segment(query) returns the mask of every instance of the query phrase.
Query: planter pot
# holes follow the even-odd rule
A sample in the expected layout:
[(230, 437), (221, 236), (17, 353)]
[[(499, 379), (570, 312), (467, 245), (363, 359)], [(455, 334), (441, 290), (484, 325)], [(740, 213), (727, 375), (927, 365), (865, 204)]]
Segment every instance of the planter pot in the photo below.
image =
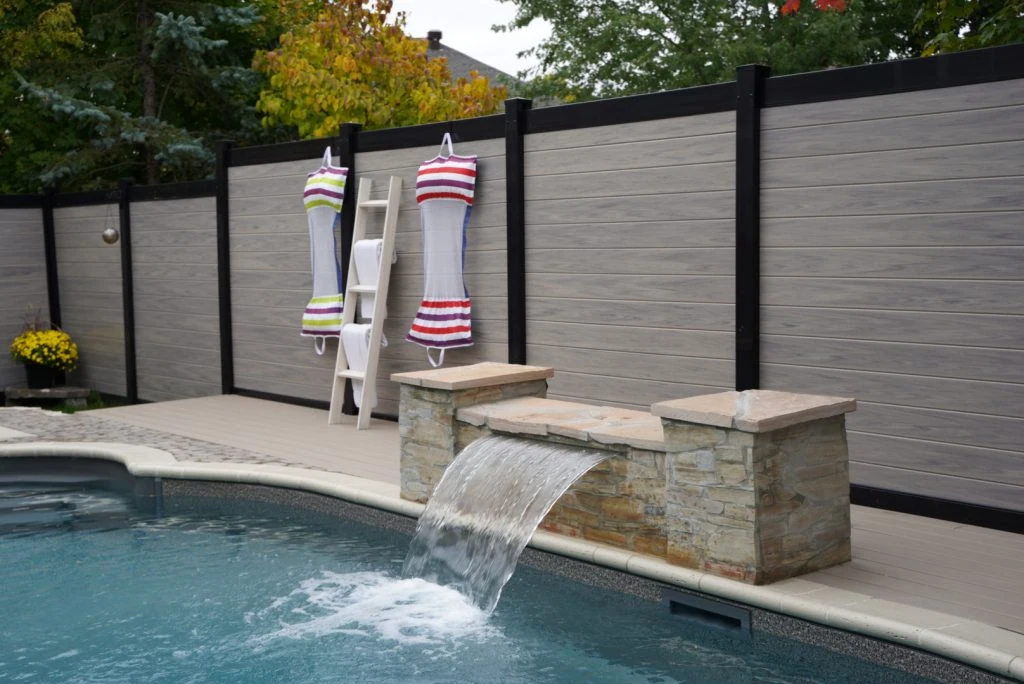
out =
[(65, 381), (65, 376), (64, 372), (49, 366), (33, 363), (25, 363), (27, 387), (30, 389), (45, 389), (63, 385)]

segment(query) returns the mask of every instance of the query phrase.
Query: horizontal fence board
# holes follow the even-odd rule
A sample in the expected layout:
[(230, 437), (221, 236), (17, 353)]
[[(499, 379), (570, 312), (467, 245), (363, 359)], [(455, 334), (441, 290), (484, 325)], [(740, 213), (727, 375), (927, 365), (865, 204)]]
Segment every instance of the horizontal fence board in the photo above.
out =
[(808, 393), (852, 397), (864, 400), (911, 407), (929, 408), (1024, 418), (1024, 402), (1019, 401), (1021, 394), (1020, 384), (969, 380), (830, 368), (818, 368), (761, 362), (761, 376), (763, 388)]
[(581, 354), (596, 350), (649, 353), (672, 353), (682, 356), (712, 359), (732, 359), (734, 334), (726, 332), (648, 328), (638, 335), (634, 326), (606, 324), (582, 324), (541, 321), (532, 319), (527, 321), (529, 331), (528, 348), (532, 345), (545, 345), (578, 348)]
[(764, 306), (762, 310), (762, 332), (767, 335), (786, 335), (828, 338), (1001, 348), (1019, 348), (1021, 319), (1015, 316), (907, 311), (888, 311), (873, 309), (810, 308), (782, 306)]
[[(158, 377), (170, 377), (206, 386), (210, 388), (217, 386), (217, 391), (208, 394), (220, 394), (221, 375), (219, 365), (205, 365), (184, 362), (189, 357), (180, 354), (159, 359), (141, 355), (137, 356), (138, 378), (141, 386), (146, 384), (146, 380), (149, 376)], [(191, 394), (186, 396), (204, 396), (200, 394)]]
[(567, 372), (602, 375), (629, 379), (666, 381), (713, 386), (732, 386), (734, 374), (734, 362), (729, 359), (689, 358), (678, 354), (675, 349), (673, 354), (656, 354), (588, 349), (583, 353), (579, 348), (530, 344), (527, 348), (529, 361), (532, 365), (551, 366), (558, 372)]
[(600, 171), (648, 168), (654, 166), (672, 166), (686, 164), (706, 164), (720, 162), (730, 162), (735, 159), (735, 133), (724, 133), (673, 141), (678, 144), (668, 144), (661, 140), (642, 142), (627, 142), (606, 145), (595, 139), (594, 146), (527, 152), (524, 157), (524, 173), (526, 177), (544, 176), (577, 170)]
[(116, 312), (120, 315), (123, 305), (122, 297), (120, 292), (106, 294), (90, 293), (83, 293), (73, 290), (66, 290), (62, 288), (61, 295), (62, 308), (66, 308), (68, 312), (73, 318), (77, 312), (89, 317), (93, 312), (102, 310)]
[(630, 170), (589, 171), (583, 172), (570, 170), (564, 173), (542, 176), (536, 175), (525, 178), (526, 196), (531, 200), (576, 198), (635, 195), (652, 195), (683, 191), (687, 192), (733, 190), (735, 186), (734, 166), (732, 162), (720, 162), (711, 164), (697, 164)]
[(144, 326), (136, 330), (136, 339), (139, 349), (165, 347), (186, 348), (194, 351), (203, 359), (213, 359), (207, 354), (215, 352), (219, 360), (220, 343), (219, 328), (212, 331), (208, 330), (195, 330), (150, 326)]
[(899, 438), (852, 431), (848, 434), (851, 456), (859, 462), (922, 472), (931, 472), (956, 477), (968, 477), (977, 480), (1024, 486), (1024, 452), (1000, 450)]
[(716, 247), (731, 248), (735, 242), (735, 221), (731, 219), (656, 221), (642, 221), (624, 220), (617, 223), (599, 222), (583, 224), (570, 224), (530, 223), (526, 229), (528, 250), (577, 248), (584, 246), (591, 248), (689, 248)]
[(735, 132), (735, 112), (718, 112), (710, 114), (636, 122), (625, 125), (618, 124), (544, 133), (530, 134), (524, 137), (524, 146), (527, 153), (553, 149), (557, 150), (603, 144), (628, 143), (655, 140), (672, 140), (675, 144), (675, 139)]
[(1024, 509), (1024, 488), (1009, 485), (978, 481), (967, 478), (950, 477), (945, 475), (852, 462), (850, 466), (851, 481), (857, 484), (889, 490), (900, 491), (928, 497), (964, 502), (982, 506), (1022, 511)]
[(904, 150), (765, 160), (761, 170), (763, 189), (790, 187), (826, 187), (867, 182), (883, 183), (1024, 175), (1024, 140), (967, 145), (960, 144)]
[(219, 314), (186, 314), (167, 312), (162, 313), (159, 317), (154, 317), (148, 321), (148, 312), (143, 311), (144, 318), (142, 322), (137, 323), (136, 330), (137, 334), (143, 327), (165, 332), (176, 328), (189, 333), (203, 333), (218, 334), (220, 325)]
[(527, 273), (529, 290), (538, 292), (552, 298), (578, 298), (586, 294), (627, 301), (660, 301), (673, 300), (697, 303), (731, 303), (734, 298), (734, 278), (729, 276), (635, 275), (565, 274)]
[[(903, 92), (869, 97), (851, 98), (764, 109), (761, 114), (762, 129), (790, 128), (849, 121), (877, 120), (945, 112), (968, 111), (1019, 104), (1024, 104), (1024, 80), (1013, 80), (917, 91), (908, 93)], [(879, 121), (878, 126), (885, 126), (885, 121)]]
[[(299, 383), (264, 376), (258, 367), (248, 368), (235, 367), (235, 385), (236, 389), (274, 394), (299, 399), (314, 401), (326, 402), (330, 401), (331, 387), (329, 383), (324, 387), (318, 385), (314, 387)], [(328, 420), (325, 415), (324, 420)]]
[(731, 388), (726, 386), (716, 387), (681, 383), (631, 379), (617, 377), (559, 372), (549, 382), (548, 394), (576, 398), (576, 400), (586, 399), (584, 403), (613, 406), (627, 406), (648, 412), (651, 404), (662, 401), (724, 391)]
[(216, 396), (221, 394), (221, 385), (219, 375), (215, 383), (184, 380), (176, 377), (158, 376), (147, 373), (139, 377), (138, 388), (140, 400), (153, 402), (162, 401), (170, 401), (188, 397)]
[[(315, 158), (304, 160), (232, 167), (228, 169), (229, 197), (233, 186), (237, 187), (237, 183), (252, 179), (273, 178), (300, 178), (304, 180), (308, 174), (314, 172), (320, 167), (322, 160), (322, 155)], [(332, 164), (338, 165), (338, 155), (333, 155)]]
[(77, 206), (63, 206), (54, 208), (54, 215), (55, 221), (61, 228), (66, 227), (73, 228), (76, 223), (84, 219), (104, 219), (111, 215), (116, 224), (119, 214), (119, 205), (116, 198), (118, 193), (114, 192), (111, 196), (111, 203)]
[(144, 221), (148, 219), (156, 219), (161, 225), (180, 226), (179, 219), (187, 220), (199, 218), (203, 215), (215, 215), (216, 209), (216, 201), (214, 196), (193, 198), (143, 201), (135, 201), (131, 203), (131, 210), (133, 225), (137, 219)]
[(137, 357), (140, 369), (144, 362), (148, 366), (155, 369), (163, 369), (163, 374), (172, 376), (177, 364), (194, 368), (206, 368), (206, 372), (209, 377), (215, 377), (218, 387), (220, 382), (220, 353), (219, 346), (215, 345), (206, 348), (194, 344), (178, 345), (167, 343), (161, 343), (161, 338), (152, 335), (145, 338), (137, 334)]
[(847, 424), (850, 430), (875, 434), (1009, 451), (1021, 449), (1020, 435), (1024, 429), (1024, 421), (1018, 418), (986, 415), (964, 412), (971, 407), (965, 403), (962, 411), (953, 411), (901, 406), (887, 403), (881, 404), (860, 399), (857, 411), (849, 416)]
[(731, 332), (735, 324), (734, 306), (725, 304), (709, 304), (668, 301), (660, 302), (618, 301), (610, 308), (607, 298), (594, 299), (533, 297), (527, 296), (526, 305), (529, 320), (568, 323), (589, 323), (598, 322), (615, 326), (640, 326), (660, 328)]
[(603, 249), (579, 246), (575, 248), (555, 249), (527, 249), (527, 270), (531, 275), (541, 273), (564, 274), (605, 272), (618, 275), (634, 274), (643, 275), (732, 275), (735, 267), (735, 254), (732, 248), (704, 248), (698, 249), (676, 248), (635, 248)]
[(932, 376), (987, 381), (1024, 383), (1024, 350), (941, 346), (843, 339), (811, 338), (763, 334), (761, 338), (761, 358), (772, 363), (842, 369), (862, 370), (921, 376)]
[(69, 384), (86, 387), (92, 390), (111, 395), (124, 397), (127, 393), (126, 388), (126, 375), (122, 365), (119, 369), (113, 368), (91, 367), (86, 363), (74, 374), (68, 377)]
[(525, 204), (525, 214), (527, 226), (535, 223), (554, 224), (575, 224), (615, 220), (660, 221), (686, 219), (726, 219), (734, 217), (735, 199), (732, 191), (679, 193), (636, 197), (620, 197), (612, 196), (566, 200), (527, 200)]
[(209, 225), (203, 225), (197, 228), (184, 229), (168, 228), (162, 225), (156, 230), (147, 225), (137, 227), (134, 219), (132, 229), (132, 241), (133, 253), (142, 250), (158, 250), (164, 248), (178, 248), (187, 246), (198, 249), (207, 250), (215, 253), (217, 241), (215, 215), (207, 215)]
[(1002, 178), (971, 179), (885, 184), (867, 184), (830, 187), (827, 191), (811, 192), (803, 188), (777, 189), (763, 193), (761, 201), (762, 216), (768, 217), (900, 214), (959, 212), (960, 213), (1024, 210), (1023, 176)]
[(42, 229), (42, 209), (38, 208), (6, 208), (0, 210), (0, 225), (6, 226), (10, 225), (19, 226), (35, 226), (40, 232)]
[(1024, 275), (1024, 247), (1003, 246), (997, 247), (945, 248), (941, 247), (873, 248), (850, 247), (842, 248), (764, 248), (761, 253), (761, 272), (763, 277), (782, 276), (813, 277), (859, 277), (923, 279), (1021, 280)]
[(763, 218), (761, 225), (761, 246), (766, 249), (785, 247), (846, 247), (993, 246), (999, 245), (1018, 246), (1024, 244), (1024, 211), (1001, 211), (999, 212), (866, 216), (842, 216)]
[(877, 309), (909, 311), (930, 311), (956, 313), (1024, 314), (1024, 299), (1020, 299), (1020, 284), (1010, 281), (957, 281), (832, 278), (767, 277), (762, 280), (761, 301), (766, 306), (782, 305), (808, 307)]
[[(437, 145), (423, 146), (409, 148), (356, 153), (355, 162), (357, 171), (360, 175), (406, 168), (412, 168), (414, 172), (424, 161), (432, 159), (439, 154), (440, 138)], [(455, 140), (454, 151), (456, 155), (477, 155), (481, 161), (504, 157), (505, 143), (503, 138), (485, 140), (478, 140), (461, 143)]]
[(997, 108), (929, 114), (888, 119), (883, 122), (872, 120), (812, 125), (804, 124), (797, 128), (763, 130), (761, 140), (761, 156), (763, 160), (785, 157), (799, 157), (916, 148), (945, 145), (952, 139), (963, 145), (1019, 140), (1024, 136), (1024, 104)]
[(144, 320), (138, 318), (139, 314), (148, 314), (152, 316), (151, 321), (158, 322), (164, 314), (181, 314), (217, 316), (219, 311), (219, 303), (214, 289), (214, 297), (182, 296), (178, 293), (173, 293), (166, 291), (161, 295), (135, 295), (135, 307), (139, 326), (145, 324)]

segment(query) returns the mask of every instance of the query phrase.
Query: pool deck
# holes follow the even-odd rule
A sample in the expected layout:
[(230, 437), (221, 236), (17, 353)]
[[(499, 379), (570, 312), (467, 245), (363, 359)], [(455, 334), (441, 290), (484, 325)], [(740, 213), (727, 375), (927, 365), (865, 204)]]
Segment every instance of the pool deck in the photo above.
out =
[[(753, 587), (599, 545), (538, 532), (533, 545), (794, 616), (915, 646), (1024, 682), (1024, 536), (1010, 533), (858, 506), (852, 506), (853, 561), (765, 587)], [(396, 422), (373, 420), (370, 430), (356, 431), (353, 417), (341, 425), (327, 426), (326, 411), (230, 395), (113, 408), (69, 415), (22, 409), (0, 409), (0, 456), (39, 451), (37, 442), (94, 443), (96, 454), (135, 462), (137, 474), (160, 472), (165, 475), (289, 486), (345, 496), (357, 501), (415, 516), (420, 506), (399, 500), (399, 436)], [(168, 453), (106, 447), (113, 443), (150, 446)]]

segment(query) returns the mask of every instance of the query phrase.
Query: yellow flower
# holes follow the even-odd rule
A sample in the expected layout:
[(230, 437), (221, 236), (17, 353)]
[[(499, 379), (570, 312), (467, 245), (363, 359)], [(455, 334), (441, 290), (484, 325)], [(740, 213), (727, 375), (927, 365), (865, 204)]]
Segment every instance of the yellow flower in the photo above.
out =
[(60, 330), (44, 330), (28, 329), (15, 338), (10, 347), (10, 355), (14, 360), (24, 363), (33, 362), (70, 372), (77, 368), (78, 354), (77, 346), (68, 334)]

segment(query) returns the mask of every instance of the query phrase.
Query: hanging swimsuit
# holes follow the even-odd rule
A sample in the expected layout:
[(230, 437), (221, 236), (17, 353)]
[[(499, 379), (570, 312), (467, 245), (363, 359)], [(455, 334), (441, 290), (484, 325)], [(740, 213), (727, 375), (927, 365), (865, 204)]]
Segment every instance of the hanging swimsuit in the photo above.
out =
[(343, 202), (345, 185), (348, 169), (331, 165), (331, 148), (327, 147), (320, 168), (308, 175), (304, 192), (304, 200), (309, 228), (313, 282), (313, 294), (303, 314), (301, 335), (313, 337), (315, 350), (320, 356), (324, 353), (327, 337), (340, 337), (344, 296), (341, 289), (341, 273), (338, 261), (334, 230)]
[[(441, 147), (448, 146), (448, 156), (436, 156), (420, 165), (417, 176), (416, 198), (420, 208), (423, 240), (425, 291), (417, 314), (406, 337), (408, 341), (427, 347), (428, 360), (434, 368), (443, 364), (445, 349), (472, 345), (470, 303), (463, 276), (467, 231), (475, 191), (477, 156), (454, 156), (450, 134), (445, 134)], [(440, 349), (437, 362), (431, 355), (431, 349)]]

